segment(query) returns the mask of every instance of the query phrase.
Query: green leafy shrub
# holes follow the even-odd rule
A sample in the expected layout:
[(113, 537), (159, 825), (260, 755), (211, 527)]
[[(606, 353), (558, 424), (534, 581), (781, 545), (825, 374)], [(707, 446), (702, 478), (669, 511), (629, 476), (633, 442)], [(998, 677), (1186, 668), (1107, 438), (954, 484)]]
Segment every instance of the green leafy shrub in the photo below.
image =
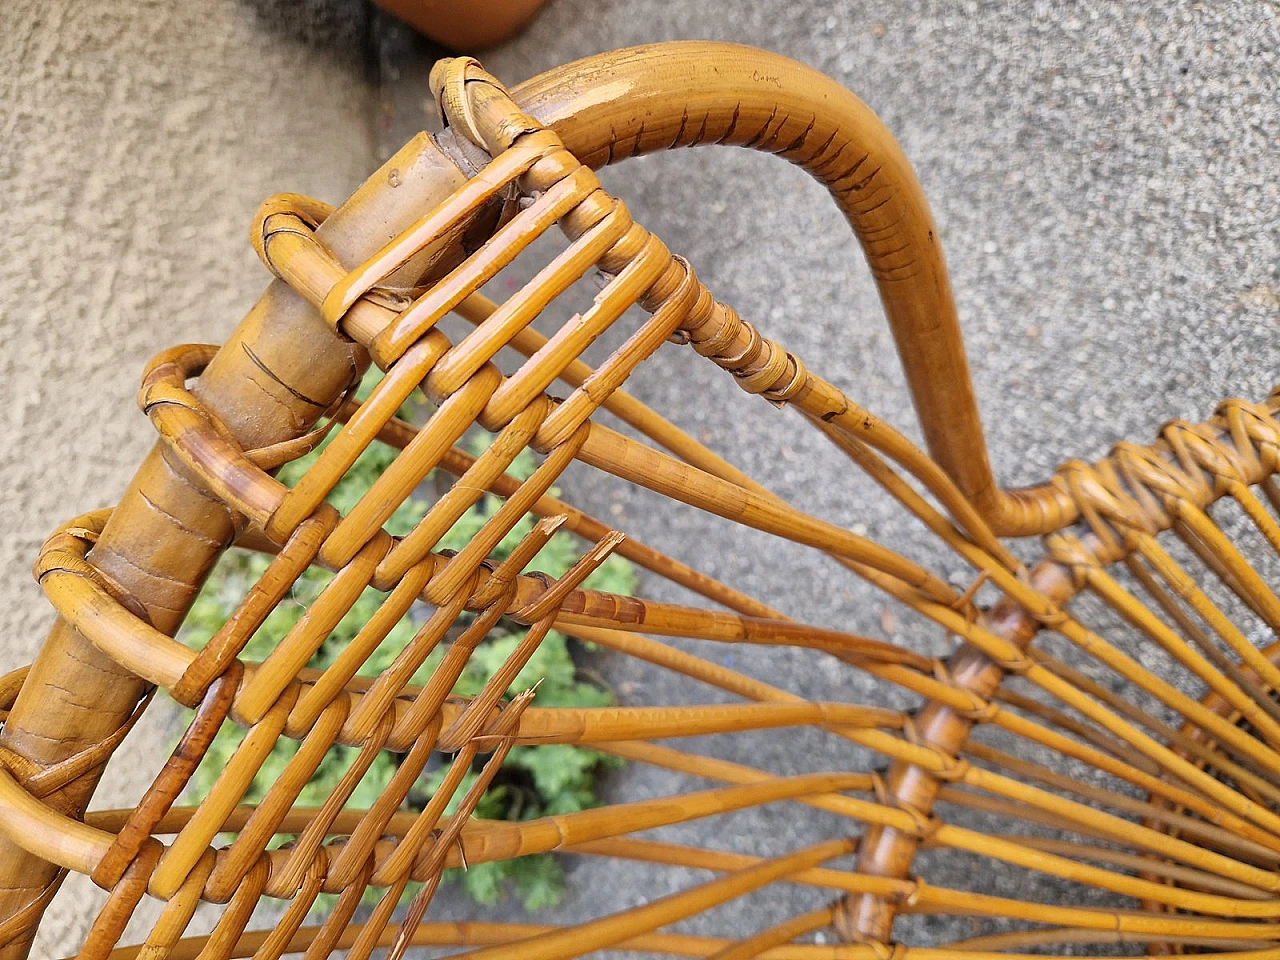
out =
[[(621, 761), (606, 754), (569, 744), (513, 748), (478, 807), (477, 816), (490, 819), (525, 819), (580, 810), (596, 804), (596, 775)], [(543, 707), (591, 707), (612, 704), (613, 694), (601, 681), (584, 673), (575, 662), (568, 637), (551, 630), (510, 688), (511, 696), (538, 685), (535, 703)], [(461, 878), (471, 897), (485, 904), (496, 902), (510, 885), (529, 911), (556, 904), (563, 894), (563, 873), (553, 854), (539, 854), (516, 860), (473, 865)], [(196, 648), (208, 642), (266, 568), (269, 557), (233, 548), (219, 562), (187, 617), (183, 640)], [(246, 646), (241, 658), (262, 661), (278, 644), (334, 575), (314, 567), (298, 578), (291, 601), (280, 603)], [(521, 625), (503, 619), (477, 648), (453, 690), (460, 696), (474, 696), (517, 646), (526, 631)], [(329, 501), (345, 514), (391, 462), (397, 451), (376, 442), (364, 453), (330, 495)], [(307, 666), (328, 668), (379, 606), (385, 596), (369, 588), (346, 614)], [(358, 754), (356, 747), (333, 746), (296, 801), (302, 806), (323, 804)], [(217, 735), (190, 786), (196, 801), (204, 798), (245, 735), (243, 730), (228, 723)], [(359, 676), (373, 677), (386, 668), (415, 633), (428, 611), (416, 603), (359, 670)], [(399, 757), (382, 750), (350, 798), (349, 807), (367, 808), (382, 792), (398, 768)], [(437, 548), (460, 550), (502, 504), (496, 496), (486, 495), (454, 525)], [(259, 802), (299, 749), (299, 743), (282, 737), (264, 763), (245, 796), (245, 802)], [(570, 535), (555, 535), (530, 566), (557, 577), (568, 571), (579, 555)], [(610, 558), (587, 579), (586, 586), (622, 594), (634, 591), (634, 573), (630, 564), (616, 556)], [(445, 775), (447, 763), (426, 771), (406, 798), (405, 809), (421, 810)], [(404, 535), (424, 516), (429, 504), (412, 498), (403, 503), (386, 526), (393, 535)], [(503, 559), (532, 528), (536, 518), (525, 516), (499, 545), (494, 557)], [(318, 451), (282, 468), (279, 479), (292, 486), (318, 455)], [(446, 643), (439, 644), (410, 682), (423, 684), (443, 657)], [(536, 463), (526, 449), (507, 471), (521, 481), (531, 474)], [(451, 813), (478, 773), (482, 756), (455, 793), (447, 812)]]

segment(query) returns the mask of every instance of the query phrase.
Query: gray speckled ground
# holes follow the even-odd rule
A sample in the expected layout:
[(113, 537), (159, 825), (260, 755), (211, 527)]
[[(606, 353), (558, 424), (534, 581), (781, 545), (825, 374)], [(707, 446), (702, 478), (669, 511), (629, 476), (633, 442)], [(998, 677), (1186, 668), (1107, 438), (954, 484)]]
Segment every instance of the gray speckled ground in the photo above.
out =
[[(1280, 364), (1280, 5), (1195, 6), (885, 3), (622, 3), (556, 0), (522, 38), (481, 56), (488, 70), (510, 84), (567, 60), (626, 45), (669, 39), (714, 39), (756, 44), (797, 58), (837, 77), (880, 113), (915, 163), (941, 227), (997, 475), (1007, 484), (1037, 483), (1068, 457), (1096, 458), (1121, 438), (1148, 442), (1168, 418), (1205, 418), (1223, 396), (1263, 397), (1277, 381)], [(625, 199), (635, 216), (688, 259), (713, 291), (861, 403), (918, 437), (888, 331), (856, 244), (821, 188), (778, 160), (741, 151), (705, 149), (631, 161), (604, 173), (605, 186)], [(798, 419), (751, 399), (690, 351), (664, 350), (633, 377), (629, 389), (800, 506), (958, 574), (956, 563), (867, 489)], [(882, 601), (828, 561), (609, 483), (581, 469), (562, 484), (620, 527), (798, 616), (882, 636)], [(678, 840), (779, 854), (842, 828), (835, 820), (782, 806), (743, 813), (672, 832)], [(895, 695), (821, 657), (792, 649), (754, 649), (724, 656), (725, 662), (809, 696), (896, 703)], [(625, 906), (687, 884), (695, 878), (638, 866), (621, 881), (602, 864), (586, 860), (574, 866), (564, 918)], [(850, 767), (860, 761), (838, 740), (787, 734), (689, 746), (781, 772)], [(955, 855), (930, 862), (931, 878), (1008, 895), (1099, 903), (1098, 894)], [(690, 930), (758, 929), (822, 899), (795, 887), (768, 904), (739, 900)], [(615, 662), (605, 667), (631, 702), (707, 697), (658, 673)], [(635, 766), (612, 781), (616, 795), (646, 796), (689, 785)], [(926, 925), (908, 920), (898, 934), (915, 941), (966, 935), (968, 920)], [(899, 640), (936, 651), (943, 639), (901, 617)], [(676, 599), (662, 584), (646, 583), (643, 591)], [(411, 109), (391, 129), (422, 116)]]
[[(723, 39), (766, 46), (829, 72), (863, 97), (900, 137), (930, 196), (946, 248), (998, 477), (1010, 484), (1037, 482), (1068, 456), (1096, 457), (1122, 437), (1146, 442), (1168, 417), (1204, 418), (1225, 395), (1261, 398), (1277, 380), (1280, 341), (1280, 4), (1097, 4), (905, 2), (554, 0), (525, 36), (482, 57), (487, 67), (509, 83), (585, 54), (662, 39)], [(354, 0), (317, 0), (286, 10), (264, 0), (221, 0), (197, 18), (147, 4), (4, 4), (0, 34), (0, 175), (12, 224), (0, 241), (0, 326), (7, 343), (0, 364), (11, 454), (0, 465), (6, 499), (4, 617), (0, 670), (28, 661), (50, 616), (24, 572), (41, 538), (57, 521), (115, 498), (152, 437), (131, 403), (137, 370), (154, 349), (181, 340), (216, 340), (231, 328), (264, 280), (242, 236), (259, 198), (282, 189), (340, 199), (400, 131), (416, 129), (425, 46), (386, 30), (382, 111), (367, 64), (364, 6)], [(774, 158), (708, 149), (632, 162), (606, 174), (606, 183), (722, 297), (856, 399), (915, 435), (908, 399), (869, 278), (847, 229), (820, 188)], [(669, 348), (636, 375), (633, 391), (802, 507), (896, 545), (951, 574), (955, 565), (875, 498), (821, 442), (686, 351)], [(831, 564), (693, 513), (660, 511), (655, 500), (577, 472), (561, 485), (621, 527), (799, 616), (879, 635), (882, 602)], [(685, 828), (677, 837), (764, 853), (781, 852), (844, 828), (832, 819), (777, 807)], [(812, 697), (898, 701), (828, 661), (792, 650), (758, 650), (733, 664)], [(698, 879), (639, 867), (621, 876), (587, 860), (573, 866), (564, 918), (632, 904)], [(781, 772), (860, 764), (846, 747), (812, 735), (774, 734), (707, 748)], [(715, 927), (749, 930), (815, 903), (803, 889), (784, 888), (767, 908), (740, 901), (717, 912)], [(608, 661), (603, 665), (628, 703), (705, 697), (655, 674)], [(70, 888), (58, 903), (36, 955), (57, 956), (78, 938), (89, 907), (83, 888)], [(1077, 892), (959, 860), (941, 869), (969, 873), (993, 891), (1060, 899)], [(610, 784), (617, 795), (653, 796), (689, 785), (633, 768)], [(152, 757), (112, 767), (103, 802), (130, 797)], [(936, 650), (943, 640), (899, 617), (902, 641)], [(131, 755), (162, 754), (166, 735), (133, 736)], [(451, 898), (454, 916), (479, 912)]]

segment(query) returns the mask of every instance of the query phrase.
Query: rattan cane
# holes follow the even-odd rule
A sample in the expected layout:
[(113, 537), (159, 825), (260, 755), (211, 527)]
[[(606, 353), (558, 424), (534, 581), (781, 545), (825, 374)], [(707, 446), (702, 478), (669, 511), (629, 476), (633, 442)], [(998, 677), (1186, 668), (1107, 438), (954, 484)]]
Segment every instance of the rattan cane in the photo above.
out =
[[(1121, 445), (1101, 464), (1067, 463), (1041, 488), (1006, 492), (991, 477), (942, 255), (922, 193), (902, 153), (868, 108), (833, 82), (788, 60), (748, 48), (680, 43), (591, 58), (507, 92), (469, 58), (441, 62), (432, 77), (447, 127), (411, 141), (338, 210), (295, 195), (267, 200), (253, 225), (253, 245), (277, 280), (225, 345), (171, 348), (147, 367), (138, 400), (161, 440), (116, 508), (75, 518), (46, 542), (34, 571), (60, 618), (35, 664), (0, 681), (0, 958), (20, 958), (65, 871), (83, 872), (108, 893), (80, 957), (399, 956), (420, 945), (458, 949), (467, 957), (566, 958), (603, 950), (714, 958), (942, 958), (1145, 950), (1280, 954), (1280, 659), (1266, 643), (1280, 627), (1280, 606), (1263, 561), (1280, 549), (1275, 403), (1226, 402), (1205, 424), (1170, 423), (1152, 446)], [(703, 142), (753, 147), (796, 162), (828, 187), (862, 242), (898, 343), (930, 456), (712, 296), (691, 269), (604, 191), (591, 168), (639, 154)], [(658, 348), (696, 351), (771, 405), (795, 410), (972, 571), (961, 586), (892, 549), (793, 508), (621, 389)], [(552, 486), (574, 460), (693, 508), (816, 551), (962, 642), (949, 657), (795, 620), (555, 498)], [(621, 877), (638, 862), (693, 876), (684, 889), (589, 920), (558, 925), (450, 921), (427, 912), (445, 868), (550, 851), (610, 860)], [(687, 790), (526, 821), (494, 822), (472, 817), (479, 796), (513, 745), (583, 744), (686, 777)], [(568, 709), (539, 706), (536, 690), (511, 698), (507, 688), (551, 628), (706, 684), (707, 704)], [(907, 710), (812, 700), (695, 653), (728, 645), (790, 645), (902, 689), (919, 705)], [(132, 808), (84, 813), (101, 771), (158, 686), (196, 713), (182, 741)], [(655, 741), (813, 726), (878, 762), (786, 776)], [(766, 857), (734, 837), (711, 849), (640, 833), (783, 801), (832, 815), (841, 826), (828, 840)], [(172, 638), (216, 556), (232, 542), (275, 556), (214, 640), (197, 651)], [(929, 882), (917, 868), (943, 854), (1060, 879), (1063, 897), (1052, 903)], [(242, 660), (245, 644), (311, 565), (336, 571), (305, 617), (262, 663)], [(735, 898), (775, 898), (782, 884), (818, 889), (827, 905), (746, 929), (685, 925)], [(701, 606), (616, 596), (581, 585), (611, 552), (703, 598)], [(450, 694), (474, 647), (503, 616), (530, 629), (482, 694), (465, 701)], [(205, 801), (184, 807), (179, 799), (215, 733), (226, 723), (250, 730)], [(370, 443), (402, 451), (363, 498), (343, 516), (325, 498)], [(369, 586), (386, 598), (339, 660), (321, 673), (306, 666), (331, 629)], [(568, 242), (513, 294), (493, 303), (481, 289), (554, 227)], [(295, 806), (300, 789), (336, 744), (359, 751), (347, 777), (322, 808)], [(458, 478), (408, 535), (388, 535), (386, 520), (433, 470)], [(592, 270), (604, 280), (596, 299), (547, 338), (530, 325)], [(418, 600), (434, 611), (376, 678), (357, 677), (360, 667)], [(902, 917), (975, 917), (980, 937), (903, 943)], [(258, 805), (241, 802), (258, 767), (279, 737), (302, 741), (293, 761)], [(505, 503), (459, 553), (439, 551), (440, 538), (486, 492)], [(525, 569), (552, 536), (584, 538), (583, 558), (559, 580)], [(367, 811), (346, 802), (379, 751), (400, 757), (394, 780)], [(450, 756), (446, 780), (420, 814), (402, 805), (433, 753)], [(143, 897), (163, 903), (141, 946), (119, 944)], [(272, 472), (329, 436), (331, 442), (292, 488)], [(625, 338), (595, 369), (580, 357), (604, 332), (628, 323)], [(490, 561), (494, 548), (530, 513), (542, 518), (505, 561)], [(1041, 561), (1027, 567), (1001, 538), (1042, 536)], [(1167, 670), (1112, 639), (1115, 623), (1137, 632)], [(415, 390), (434, 406), (421, 428), (396, 418)], [(201, 901), (224, 905), (207, 936), (187, 929)], [(350, 392), (371, 360), (384, 374), (363, 403)], [(448, 651), (425, 686), (408, 681), (440, 644)], [(477, 426), (495, 439), (478, 457), (458, 445)], [(526, 448), (540, 464), (524, 482), (506, 472)], [(475, 325), (453, 343), (440, 324), (452, 311)], [(280, 903), (268, 927), (249, 922), (262, 900)], [(526, 357), (508, 376), (494, 362), (506, 347)], [(464, 774), (486, 756), (480, 777), (456, 798)], [(396, 909), (410, 880), (424, 884), (407, 909)], [(313, 907), (322, 892), (340, 896), (318, 919)]]

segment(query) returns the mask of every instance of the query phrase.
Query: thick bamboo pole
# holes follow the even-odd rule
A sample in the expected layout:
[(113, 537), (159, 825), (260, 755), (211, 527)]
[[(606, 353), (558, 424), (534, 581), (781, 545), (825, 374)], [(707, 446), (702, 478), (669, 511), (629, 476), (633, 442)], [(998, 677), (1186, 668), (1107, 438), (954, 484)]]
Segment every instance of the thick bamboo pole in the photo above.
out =
[[(192, 390), (244, 449), (261, 448), (302, 435), (358, 378), (367, 360), (362, 350), (334, 333), (302, 297), (280, 281), (274, 282), (216, 355)], [(158, 444), (143, 464), (96, 543), (91, 559), (121, 598), (162, 633), (175, 631), (214, 560), (235, 534), (229, 512), (193, 481), (164, 444)], [(90, 644), (61, 619), (53, 626), (0, 733), (0, 746), (46, 768), (104, 741), (124, 723), (149, 685)], [(425, 134), (409, 142), (317, 230), (331, 251), (354, 264), (379, 247), (389, 229), (397, 231), (410, 225), (415, 210), (432, 206), (463, 180), (460, 171)], [(0, 839), (0, 921), (18, 912), (54, 879), (57, 868)], [(101, 771), (100, 766), (43, 801), (76, 813), (84, 809)], [(30, 935), (0, 945), (0, 960), (20, 960), (26, 956)]]

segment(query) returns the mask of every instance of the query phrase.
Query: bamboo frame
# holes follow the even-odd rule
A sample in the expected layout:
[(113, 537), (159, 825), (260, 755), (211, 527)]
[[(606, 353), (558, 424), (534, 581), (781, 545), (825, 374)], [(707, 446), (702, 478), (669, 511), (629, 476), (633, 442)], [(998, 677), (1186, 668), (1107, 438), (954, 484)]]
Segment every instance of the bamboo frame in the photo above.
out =
[[(507, 92), (472, 59), (441, 62), (432, 78), (447, 129), (412, 141), (340, 209), (286, 194), (263, 203), (251, 239), (277, 281), (225, 346), (174, 347), (148, 365), (138, 400), (161, 440), (118, 506), (73, 519), (44, 544), (34, 572), (60, 619), (36, 662), (0, 680), (0, 960), (24, 957), (36, 922), (66, 870), (87, 874), (109, 894), (80, 957), (366, 956), (430, 943), (468, 948), (461, 956), (565, 958), (607, 948), (726, 958), (1010, 956), (1049, 944), (1125, 944), (1263, 958), (1280, 943), (1280, 710), (1273, 701), (1280, 653), (1255, 648), (1250, 628), (1280, 629), (1280, 603), (1258, 558), (1232, 542), (1211, 511), (1230, 498), (1270, 551), (1280, 552), (1276, 405), (1227, 401), (1206, 424), (1169, 424), (1151, 447), (1122, 444), (1100, 464), (1070, 463), (1035, 490), (1001, 491), (991, 476), (944, 265), (925, 200), (903, 154), (864, 104), (811, 70), (748, 48), (680, 43), (591, 59)], [(590, 168), (640, 153), (709, 141), (780, 153), (828, 185), (863, 244), (895, 334), (931, 453), (926, 455), (720, 301), (599, 182)], [(629, 374), (668, 341), (687, 345), (776, 406), (792, 407), (975, 573), (966, 591), (891, 548), (799, 511), (624, 391)], [(553, 497), (552, 486), (572, 461), (830, 559), (963, 642), (949, 658), (796, 620)], [(574, 925), (448, 924), (425, 918), (444, 869), (547, 851), (711, 872), (711, 879), (653, 902)], [(712, 784), (678, 794), (510, 824), (476, 819), (476, 803), (512, 747), (578, 743)], [(552, 628), (710, 686), (743, 702), (571, 709), (539, 706), (536, 691), (509, 698), (508, 687)], [(809, 699), (656, 637), (707, 644), (788, 645), (891, 683), (919, 701), (913, 711)], [(159, 685), (196, 713), (180, 745), (133, 808), (84, 813), (98, 775)], [(836, 816), (841, 834), (783, 853), (706, 849), (632, 835), (781, 802)], [(728, 736), (807, 726), (887, 765), (784, 775), (653, 741)], [(186, 607), (221, 550), (232, 542), (274, 555), (233, 616), (200, 652), (173, 638)], [(1052, 876), (1090, 899), (1049, 904), (935, 885), (911, 873), (920, 849)], [(765, 897), (780, 882), (822, 890), (828, 901), (761, 929), (705, 938), (662, 929), (739, 897)], [(258, 664), (241, 657), (247, 641), (310, 566), (336, 574), (279, 646)], [(965, 915), (1040, 925), (933, 946), (896, 944), (893, 924), (902, 913)], [(583, 582), (614, 551), (692, 593), (689, 605), (601, 593)], [(475, 698), (450, 693), (476, 646), (503, 616), (529, 627), (509, 659)], [(391, 466), (344, 516), (325, 500), (362, 451), (375, 442), (399, 451)], [(521, 290), (494, 303), (484, 285), (557, 226), (568, 243)], [(174, 805), (222, 725), (249, 731), (200, 806)], [(330, 631), (368, 588), (386, 597), (344, 653), (322, 673), (307, 665)], [(458, 478), (409, 535), (393, 538), (382, 525), (434, 470)], [(549, 337), (529, 325), (592, 269), (605, 278), (596, 300)], [(356, 747), (352, 766), (322, 808), (298, 807), (299, 792), (334, 746)], [(580, 560), (558, 581), (525, 569), (549, 539), (569, 532), (588, 544)], [(375, 679), (355, 674), (417, 602), (433, 611)], [(459, 553), (439, 552), (440, 537), (483, 495), (504, 503)], [(397, 754), (398, 772), (368, 811), (346, 803), (379, 752)], [(241, 801), (279, 737), (301, 744), (260, 804)], [(454, 754), (442, 786), (419, 814), (401, 808), (433, 752)], [(636, 304), (648, 314), (597, 369), (580, 354)], [(116, 946), (142, 896), (165, 901), (145, 946)], [(1043, 534), (1043, 561), (1025, 569), (1001, 537)], [(292, 489), (272, 473), (328, 438), (328, 446)], [(227, 905), (209, 938), (184, 936), (201, 900)], [(274, 931), (246, 929), (262, 897), (289, 901)], [(488, 557), (528, 513), (541, 518), (504, 562)], [(435, 406), (420, 428), (394, 417), (415, 390)], [(1123, 628), (1168, 659), (1159, 671), (1125, 649)], [(360, 404), (349, 393), (370, 358), (384, 375)], [(474, 426), (496, 437), (479, 457), (456, 446)], [(524, 482), (506, 472), (527, 447), (542, 461)], [(305, 923), (322, 892), (340, 896), (321, 926)], [(425, 685), (409, 680), (442, 643), (448, 652)], [(382, 891), (370, 918), (355, 924), (353, 911), (368, 888)], [(472, 324), (455, 343), (440, 324), (453, 311)], [(1047, 630), (1071, 652), (1055, 657), (1032, 642)], [(395, 907), (411, 880), (425, 884), (399, 919)], [(494, 362), (507, 347), (525, 356), (509, 375)], [(444, 811), (471, 768), (480, 771), (450, 815)], [(832, 925), (842, 944), (797, 942)], [(1084, 593), (1117, 622), (1079, 612)], [(1176, 719), (1171, 724), (1134, 702), (1142, 696)], [(976, 602), (983, 583), (1000, 595), (992, 606)], [(640, 438), (608, 428), (612, 414)]]

